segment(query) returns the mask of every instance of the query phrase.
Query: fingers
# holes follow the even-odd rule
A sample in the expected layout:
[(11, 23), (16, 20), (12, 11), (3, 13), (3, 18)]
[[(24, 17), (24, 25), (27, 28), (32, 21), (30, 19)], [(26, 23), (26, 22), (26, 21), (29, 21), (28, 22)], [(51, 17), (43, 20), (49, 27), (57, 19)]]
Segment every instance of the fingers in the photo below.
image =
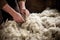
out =
[[(25, 19), (27, 16), (29, 16), (29, 11), (27, 9), (24, 9), (24, 10), (23, 9), (20, 11), (21, 12), (21, 14), (17, 14), (14, 16), (14, 19), (16, 22), (18, 22), (18, 23), (20, 22), (21, 23), (25, 22)], [(22, 14), (22, 15), (21, 14)]]
[(29, 16), (29, 11), (28, 10), (24, 10), (27, 12), (25, 12), (26, 16)]
[(23, 17), (22, 18), (21, 14), (16, 14), (13, 18), (16, 22), (20, 22), (21, 23), (25, 21)]
[(19, 23), (23, 23), (24, 21), (24, 19), (20, 19), (22, 18), (18, 19), (15, 19), (13, 20)]
[(29, 11), (26, 9), (21, 9), (21, 11), (20, 11), (22, 15), (29, 16)]

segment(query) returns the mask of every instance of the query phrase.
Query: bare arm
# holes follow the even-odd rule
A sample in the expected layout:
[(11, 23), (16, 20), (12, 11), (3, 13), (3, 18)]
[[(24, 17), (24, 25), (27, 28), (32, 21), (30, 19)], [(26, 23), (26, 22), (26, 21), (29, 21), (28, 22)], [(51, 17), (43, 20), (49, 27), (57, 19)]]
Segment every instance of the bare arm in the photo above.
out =
[(25, 1), (19, 1), (20, 10), (21, 9), (25, 9), (26, 8), (25, 5)]
[(2, 9), (11, 15), (16, 22), (23, 22), (24, 20), (22, 16), (12, 8), (7, 4), (5, 4)]
[(2, 8), (2, 9), (8, 13), (12, 16), (14, 16), (17, 12), (7, 4)]
[(29, 16), (29, 10), (26, 9), (25, 4), (26, 0), (20, 0), (19, 2), (20, 12), (25, 16)]

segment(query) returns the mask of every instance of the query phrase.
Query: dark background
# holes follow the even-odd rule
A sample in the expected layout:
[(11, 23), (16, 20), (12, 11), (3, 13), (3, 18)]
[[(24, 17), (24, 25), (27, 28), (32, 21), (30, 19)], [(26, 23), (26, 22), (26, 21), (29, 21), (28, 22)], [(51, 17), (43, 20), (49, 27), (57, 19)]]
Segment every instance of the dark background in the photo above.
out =
[[(58, 9), (56, 10), (60, 11), (60, 0), (37, 0), (37, 4), (39, 2), (42, 4), (36, 6), (43, 6), (38, 8), (37, 9), (32, 6), (31, 7), (32, 2), (36, 1), (34, 0), (27, 0), (26, 2), (26, 6), (29, 11), (32, 12), (41, 12), (48, 7), (50, 7), (52, 9)], [(39, 9), (40, 8), (40, 10), (36, 10)]]
[[(57, 9), (60, 13), (60, 0), (37, 0), (37, 3), (41, 3), (42, 4), (38, 5), (37, 4), (38, 8), (34, 8), (34, 7), (30, 5), (33, 3), (33, 5), (35, 0), (27, 0), (26, 3), (26, 7), (31, 13), (34, 12), (38, 12), (36, 13), (41, 12), (44, 10), (48, 7), (50, 7), (52, 9)], [(6, 21), (6, 19), (10, 19), (8, 20), (12, 19), (11, 15), (10, 15), (4, 11), (2, 10), (0, 10), (0, 13), (2, 13), (2, 15), (0, 15), (1, 19), (0, 17), (0, 23), (2, 23), (2, 21)], [(17, 11), (17, 9), (16, 5), (15, 0), (6, 0), (11, 7)], [(36, 4), (36, 3), (35, 2), (35, 4)], [(42, 7), (39, 7), (40, 6)]]

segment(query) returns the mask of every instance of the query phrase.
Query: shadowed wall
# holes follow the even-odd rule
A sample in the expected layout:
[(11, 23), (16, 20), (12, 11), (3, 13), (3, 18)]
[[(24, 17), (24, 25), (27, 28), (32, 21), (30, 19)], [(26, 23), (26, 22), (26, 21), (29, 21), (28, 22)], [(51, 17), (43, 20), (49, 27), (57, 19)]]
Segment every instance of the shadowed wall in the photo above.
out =
[(29, 11), (32, 12), (41, 12), (48, 7), (53, 8), (51, 9), (56, 9), (60, 10), (60, 0), (27, 0), (26, 2), (26, 6)]

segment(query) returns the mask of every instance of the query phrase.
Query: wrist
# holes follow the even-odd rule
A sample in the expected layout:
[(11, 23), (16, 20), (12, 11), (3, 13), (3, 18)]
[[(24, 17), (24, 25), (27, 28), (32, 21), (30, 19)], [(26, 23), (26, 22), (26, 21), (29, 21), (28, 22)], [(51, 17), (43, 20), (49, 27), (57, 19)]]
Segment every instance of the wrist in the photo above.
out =
[(27, 9), (25, 7), (21, 7), (20, 10), (25, 9)]
[(11, 16), (14, 18), (16, 15), (20, 15), (16, 12), (14, 12), (14, 14), (13, 12)]

